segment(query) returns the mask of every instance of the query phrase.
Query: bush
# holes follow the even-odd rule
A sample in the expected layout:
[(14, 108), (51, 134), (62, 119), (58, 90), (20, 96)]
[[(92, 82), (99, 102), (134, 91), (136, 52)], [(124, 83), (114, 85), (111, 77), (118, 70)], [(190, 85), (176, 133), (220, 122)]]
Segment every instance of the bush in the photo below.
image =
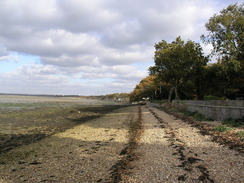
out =
[(185, 111), (184, 114), (184, 115), (189, 116), (193, 116), (196, 112)]
[(223, 121), (223, 124), (228, 125), (234, 127), (239, 127), (244, 125), (244, 119), (243, 118), (239, 119), (235, 119), (229, 118), (227, 120)]
[(200, 121), (213, 121), (213, 119), (209, 118), (207, 118), (201, 114), (196, 111), (194, 112), (186, 111), (185, 110), (184, 115), (188, 116), (192, 116), (195, 120)]
[(244, 131), (241, 131), (237, 133), (237, 136), (243, 139), (244, 139)]
[(204, 96), (204, 100), (220, 100), (222, 98), (215, 96), (210, 95), (208, 96)]
[(229, 132), (233, 129), (223, 126), (219, 126), (215, 128), (215, 131), (222, 132)]

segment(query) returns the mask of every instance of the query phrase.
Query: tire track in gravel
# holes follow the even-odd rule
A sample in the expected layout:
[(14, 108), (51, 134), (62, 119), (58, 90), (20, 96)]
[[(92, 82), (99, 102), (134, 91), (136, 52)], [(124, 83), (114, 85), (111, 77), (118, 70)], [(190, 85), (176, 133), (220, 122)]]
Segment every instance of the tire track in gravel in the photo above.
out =
[[(211, 178), (210, 177), (209, 172), (205, 166), (203, 160), (198, 158), (198, 154), (192, 151), (187, 149), (186, 145), (182, 140), (178, 138), (175, 132), (175, 131), (169, 123), (161, 118), (159, 116), (153, 109), (146, 106), (149, 112), (157, 119), (158, 123), (160, 123), (160, 127), (164, 129), (167, 136), (164, 137), (170, 142), (169, 146), (175, 149), (175, 153), (171, 155), (177, 156), (181, 163), (181, 164), (177, 166), (180, 167), (184, 169), (186, 173), (178, 176), (178, 181), (188, 181), (188, 178), (191, 177), (191, 174), (198, 175), (197, 179), (192, 178), (194, 182), (212, 183), (216, 182)], [(200, 161), (203, 164), (199, 164)], [(190, 156), (188, 155), (191, 154)]]
[(135, 150), (137, 146), (141, 136), (143, 132), (142, 125), (142, 116), (141, 107), (138, 107), (137, 118), (138, 119), (133, 119), (135, 118), (133, 114), (130, 114), (130, 121), (129, 126), (130, 124), (129, 131), (129, 138), (128, 145), (124, 148), (121, 151), (119, 155), (123, 155), (124, 157), (111, 167), (110, 172), (111, 175), (109, 180), (106, 182), (112, 183), (116, 183), (121, 181), (122, 179), (122, 175), (125, 174), (127, 169), (131, 169), (129, 167), (129, 162), (133, 161), (138, 158), (137, 157), (136, 153), (134, 153), (134, 149)]

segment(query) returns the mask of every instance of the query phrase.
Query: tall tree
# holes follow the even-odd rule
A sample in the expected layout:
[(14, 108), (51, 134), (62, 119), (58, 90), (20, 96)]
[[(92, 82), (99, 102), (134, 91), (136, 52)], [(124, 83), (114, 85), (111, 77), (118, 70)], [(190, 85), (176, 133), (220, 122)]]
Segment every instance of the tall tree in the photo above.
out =
[(223, 93), (225, 93), (226, 87), (226, 83), (225, 78), (222, 72), (223, 72), (223, 65), (219, 63), (211, 63), (213, 64), (209, 64), (205, 69), (205, 80), (206, 86), (205, 84), (206, 92), (205, 90), (206, 95), (212, 95), (218, 97), (224, 97)]
[(157, 82), (156, 76), (147, 76), (147, 77), (140, 81), (140, 82), (131, 93), (130, 96), (130, 101), (139, 101), (143, 99), (148, 97), (153, 100), (156, 95), (156, 93), (157, 89), (158, 91), (159, 85)]
[(219, 54), (224, 57), (226, 56), (231, 57), (236, 57), (237, 60), (243, 60), (244, 52), (244, 4), (239, 5), (237, 4), (233, 4), (235, 5), (230, 5), (225, 9), (222, 10), (219, 15), (216, 14), (212, 17), (209, 20), (206, 24), (206, 28), (209, 33), (207, 36), (202, 35), (202, 40), (206, 43), (210, 43), (212, 44), (214, 49), (213, 50), (215, 54)]
[[(149, 67), (149, 71), (151, 75), (157, 75), (164, 80), (172, 85), (171, 91), (170, 89), (168, 100), (171, 102), (173, 90), (175, 93), (175, 98), (180, 100), (180, 93), (179, 91), (182, 85), (190, 78), (196, 77), (196, 80), (193, 82), (198, 82), (199, 86), (197, 90), (200, 90), (200, 84), (201, 80), (200, 79), (202, 70), (200, 69), (207, 64), (208, 59), (203, 56), (202, 50), (200, 45), (191, 41), (184, 42), (181, 37), (177, 37), (176, 40), (171, 43), (168, 43), (164, 40), (154, 45), (156, 50), (154, 58), (155, 66)], [(200, 92), (198, 92), (199, 96), (200, 98)], [(197, 75), (192, 75), (197, 73)], [(200, 77), (197, 79), (198, 75)]]
[(220, 14), (216, 14), (212, 17), (209, 20), (206, 24), (206, 28), (209, 33), (208, 36), (202, 35), (202, 39), (205, 43), (209, 43), (213, 45), (213, 50), (212, 54), (215, 54), (219, 56), (219, 63), (223, 65), (222, 73), (225, 77), (226, 82), (225, 86), (224, 95), (231, 98), (230, 96), (233, 95), (233, 91), (243, 93), (244, 91), (244, 84), (242, 84), (244, 79), (244, 4), (233, 4), (235, 5), (230, 5), (225, 9), (220, 12)]

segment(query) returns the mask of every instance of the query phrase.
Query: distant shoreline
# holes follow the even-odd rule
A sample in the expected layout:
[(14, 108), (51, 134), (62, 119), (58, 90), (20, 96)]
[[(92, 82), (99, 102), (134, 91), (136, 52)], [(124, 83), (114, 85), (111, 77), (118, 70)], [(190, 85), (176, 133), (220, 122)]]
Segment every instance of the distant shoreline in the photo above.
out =
[(31, 96), (46, 97), (83, 97), (85, 96), (77, 95), (61, 95), (47, 94), (25, 94), (11, 93), (0, 93), (0, 95), (5, 95), (20, 96)]

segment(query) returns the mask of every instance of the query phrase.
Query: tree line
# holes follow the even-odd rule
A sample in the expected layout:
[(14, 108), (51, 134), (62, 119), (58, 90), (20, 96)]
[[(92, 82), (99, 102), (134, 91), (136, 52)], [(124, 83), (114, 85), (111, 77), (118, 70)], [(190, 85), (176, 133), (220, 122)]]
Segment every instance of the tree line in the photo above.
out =
[[(230, 5), (219, 13), (212, 16), (205, 25), (208, 32), (207, 36), (202, 34), (201, 39), (205, 44), (212, 44), (213, 48), (211, 55), (205, 56), (200, 44), (191, 40), (186, 41), (182, 40), (180, 36), (170, 43), (164, 40), (155, 44), (155, 50), (154, 61), (155, 65), (149, 68), (149, 75), (140, 82), (130, 94), (130, 101), (137, 101), (148, 97), (152, 100), (159, 99), (167, 99), (170, 101), (173, 99), (197, 99), (201, 100), (211, 96), (216, 99), (234, 99), (239, 95), (244, 95), (244, 4), (233, 4), (235, 5)], [(216, 56), (219, 60), (215, 63), (209, 63), (211, 56)]]

